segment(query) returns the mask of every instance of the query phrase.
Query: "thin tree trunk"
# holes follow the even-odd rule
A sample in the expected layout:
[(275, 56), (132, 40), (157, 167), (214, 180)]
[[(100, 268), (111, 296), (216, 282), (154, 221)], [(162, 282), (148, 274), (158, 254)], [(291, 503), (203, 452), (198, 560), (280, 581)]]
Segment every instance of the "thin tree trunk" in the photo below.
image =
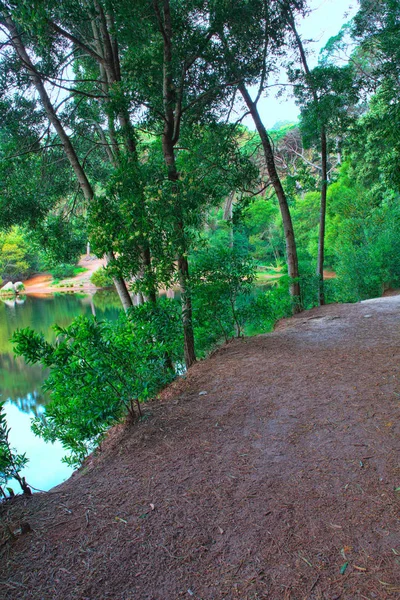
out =
[[(321, 184), (320, 201), (319, 235), (318, 242), (317, 269), (318, 283), (318, 302), (320, 306), (325, 305), (324, 280), (323, 272), (324, 266), (325, 232), (327, 193), (328, 180), (327, 179), (327, 138), (325, 126), (321, 125), (320, 133), (321, 151), (321, 174), (322, 180)], [(289, 17), (289, 22), (296, 40), (304, 72), (309, 79), (311, 74), (308, 64), (306, 55), (302, 41), (297, 31), (292, 13)], [(309, 86), (315, 106), (318, 110), (319, 100), (315, 89), (310, 82)]]
[(283, 223), (286, 245), (288, 273), (291, 280), (290, 287), (290, 294), (292, 298), (293, 308), (293, 313), (301, 312), (302, 308), (300, 293), (299, 273), (297, 252), (293, 227), (289, 208), (286, 196), (278, 174), (276, 168), (273, 150), (271, 144), (267, 131), (261, 120), (256, 104), (252, 101), (251, 97), (244, 84), (240, 84), (239, 90), (249, 110), (261, 139), (267, 168), (268, 174), (277, 196)]
[[(190, 286), (190, 277), (188, 261), (183, 248), (181, 248), (178, 257), (178, 275), (181, 293), (182, 317), (184, 340), (184, 355), (186, 368), (190, 368), (196, 361), (195, 347), (193, 325), (193, 317), (192, 300)], [(170, 181), (177, 182), (180, 177), (176, 168), (174, 149), (173, 145), (168, 135), (168, 126), (166, 125), (164, 130), (163, 141), (164, 156), (168, 169), (168, 177)], [(179, 238), (179, 245), (184, 244), (184, 227), (183, 220), (178, 216), (176, 227), (176, 231)]]
[[(142, 250), (142, 254), (144, 266), (144, 271), (151, 275), (151, 256), (150, 249), (147, 244)], [(156, 304), (157, 300), (157, 291), (152, 280), (150, 286), (148, 286), (149, 292), (148, 296), (148, 300), (154, 304)]]
[(325, 304), (324, 282), (324, 273), (323, 275), (324, 265), (325, 230), (326, 214), (327, 186), (328, 185), (327, 176), (327, 139), (325, 127), (321, 127), (321, 152), (322, 174), (321, 194), (320, 205), (319, 235), (318, 246), (317, 269), (317, 274), (319, 278), (319, 304), (320, 306)]
[(189, 285), (189, 270), (187, 258), (181, 254), (178, 259), (178, 269), (181, 292), (182, 312), (182, 316), (184, 339), (184, 355), (186, 367), (188, 368), (197, 361), (196, 360), (193, 326), (192, 301)]
[[(155, 13), (163, 39), (163, 90), (164, 126), (162, 138), (162, 144), (164, 159), (168, 172), (168, 180), (176, 183), (179, 179), (179, 174), (176, 166), (175, 155), (175, 145), (179, 139), (180, 121), (182, 116), (181, 99), (182, 89), (178, 94), (178, 100), (175, 96), (175, 88), (172, 76), (172, 40), (173, 36), (169, 0), (164, 0), (161, 13), (157, 0), (153, 0), (153, 5)], [(181, 209), (177, 206), (178, 211), (175, 229), (178, 239), (179, 250), (178, 261), (178, 275), (181, 291), (182, 319), (184, 339), (184, 352), (186, 367), (189, 368), (196, 361), (192, 312), (192, 302), (190, 286), (190, 277), (184, 235), (184, 224)]]
[[(182, 318), (184, 341), (184, 354), (186, 367), (188, 368), (196, 362), (195, 345), (193, 327), (193, 317), (192, 302), (190, 286), (190, 277), (188, 261), (183, 248), (181, 248), (178, 257), (178, 275), (181, 292)], [(176, 167), (175, 159), (174, 146), (170, 135), (171, 130), (166, 122), (164, 127), (163, 138), (163, 149), (164, 157), (168, 170), (168, 179), (173, 182), (177, 182), (179, 178), (179, 174)], [(184, 245), (184, 227), (183, 220), (177, 215), (176, 231), (179, 239), (179, 245)]]
[[(121, 277), (114, 276), (113, 281), (119, 297), (122, 305), (125, 311), (126, 311), (133, 306), (133, 302), (128, 290), (125, 280)], [(115, 260), (114, 253), (111, 251), (106, 254), (106, 259), (108, 263)]]

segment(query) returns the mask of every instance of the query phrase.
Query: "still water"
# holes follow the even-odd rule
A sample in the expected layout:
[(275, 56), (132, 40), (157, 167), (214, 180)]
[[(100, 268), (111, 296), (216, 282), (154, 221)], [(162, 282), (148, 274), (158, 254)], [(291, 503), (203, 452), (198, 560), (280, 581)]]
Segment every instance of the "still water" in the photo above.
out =
[[(78, 315), (95, 315), (99, 318), (116, 319), (120, 311), (120, 303), (115, 293), (110, 291), (100, 291), (93, 295), (65, 294), (50, 294), (32, 295), (16, 300), (0, 300), (0, 398), (6, 401), (5, 409), (8, 425), (11, 429), (9, 437), (12, 445), (19, 453), (26, 453), (29, 462), (21, 474), (26, 477), (27, 483), (40, 490), (47, 490), (63, 481), (71, 475), (72, 469), (60, 461), (67, 452), (58, 444), (46, 443), (32, 433), (30, 426), (32, 417), (40, 415), (50, 398), (40, 390), (46, 374), (40, 365), (28, 366), (22, 357), (14, 358), (10, 338), (15, 330), (30, 327), (44, 334), (46, 339), (50, 341), (55, 338), (51, 326), (55, 323), (61, 326), (66, 326)], [(9, 485), (19, 494), (20, 490), (17, 483)]]

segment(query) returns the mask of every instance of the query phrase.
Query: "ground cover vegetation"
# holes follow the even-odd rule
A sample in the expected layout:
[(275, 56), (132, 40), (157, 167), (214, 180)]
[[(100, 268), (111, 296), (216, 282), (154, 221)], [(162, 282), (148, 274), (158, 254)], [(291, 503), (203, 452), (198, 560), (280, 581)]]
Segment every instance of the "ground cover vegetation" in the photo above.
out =
[[(104, 0), (32, 1), (0, 1), (2, 41), (0, 69), (0, 229), (0, 274), (4, 279), (25, 275), (44, 264), (61, 274), (71, 269), (89, 238), (94, 253), (107, 258), (106, 270), (97, 274), (99, 281), (114, 283), (125, 312), (118, 325), (79, 318), (70, 327), (57, 329), (59, 340), (52, 345), (30, 330), (19, 331), (14, 338), (17, 354), (51, 368), (47, 386), (54, 398), (34, 430), (48, 439), (60, 439), (78, 464), (110, 426), (160, 389), (219, 342), (248, 333), (270, 330), (277, 319), (324, 302), (361, 300), (397, 286), (400, 280), (399, 203), (399, 6), (394, 0), (362, 0), (356, 17), (328, 42), (316, 66), (311, 68), (306, 43), (300, 36), (298, 24), (308, 13), (303, 0), (204, 1), (140, 0), (136, 2)], [(284, 67), (301, 112), (299, 123), (281, 123), (268, 133), (257, 109), (274, 76)], [(159, 291), (179, 287), (179, 300), (159, 300)], [(244, 111), (253, 118), (254, 132), (241, 125)], [(131, 291), (137, 294), (144, 306), (133, 307)], [(325, 271), (337, 276), (326, 280)]]

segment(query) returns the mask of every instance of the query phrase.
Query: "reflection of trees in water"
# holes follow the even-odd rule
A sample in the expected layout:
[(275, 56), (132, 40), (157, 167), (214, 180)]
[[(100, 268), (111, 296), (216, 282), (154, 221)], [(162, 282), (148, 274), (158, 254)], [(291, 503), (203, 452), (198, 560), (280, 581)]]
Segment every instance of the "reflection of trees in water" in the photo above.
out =
[(31, 414), (37, 417), (43, 414), (44, 410), (44, 406), (46, 403), (46, 399), (45, 395), (41, 392), (34, 390), (33, 392), (29, 392), (26, 396), (20, 397), (8, 398), (20, 411), (26, 413)]
[(100, 316), (103, 318), (107, 318), (113, 320), (117, 318), (120, 313), (121, 309), (121, 303), (115, 290), (100, 290), (95, 293), (92, 298), (94, 307), (95, 307), (97, 313), (100, 311), (104, 313)]
[[(38, 298), (29, 296), (24, 303), (11, 306), (0, 303), (0, 353), (12, 353), (12, 345), (9, 340), (16, 329), (31, 327), (38, 332), (42, 332), (48, 341), (54, 340), (54, 334), (51, 327), (55, 323), (62, 327), (69, 325), (75, 316), (82, 315), (88, 316), (92, 314), (91, 299), (89, 295), (66, 294), (62, 295), (50, 295)], [(120, 305), (117, 295), (111, 291), (107, 293), (99, 292), (93, 296), (93, 302), (95, 306), (101, 313), (101, 318), (116, 319), (120, 311)]]
[(9, 400), (23, 412), (37, 414), (43, 411), (43, 406), (49, 401), (49, 396), (41, 391), (41, 386), (47, 375), (47, 371), (39, 365), (27, 365), (21, 357), (14, 358), (10, 339), (15, 330), (30, 327), (37, 331), (42, 332), (46, 340), (53, 341), (55, 336), (51, 328), (55, 322), (62, 327), (69, 325), (74, 318), (79, 315), (89, 316), (96, 312), (97, 319), (105, 319), (116, 320), (121, 311), (120, 302), (116, 293), (112, 291), (100, 291), (93, 296), (76, 294), (60, 295), (49, 295), (41, 297), (34, 297), (28, 296), (23, 304), (18, 304), (14, 300), (10, 306), (0, 301), (0, 397), (4, 400)]
[(43, 382), (46, 377), (48, 372), (39, 365), (27, 365), (22, 358), (16, 358), (10, 353), (0, 355), (0, 393), (3, 399), (10, 398), (14, 403), (14, 398), (23, 398), (33, 393), (32, 390), (37, 390), (37, 401), (44, 405), (48, 401), (48, 397), (44, 393), (40, 391)]

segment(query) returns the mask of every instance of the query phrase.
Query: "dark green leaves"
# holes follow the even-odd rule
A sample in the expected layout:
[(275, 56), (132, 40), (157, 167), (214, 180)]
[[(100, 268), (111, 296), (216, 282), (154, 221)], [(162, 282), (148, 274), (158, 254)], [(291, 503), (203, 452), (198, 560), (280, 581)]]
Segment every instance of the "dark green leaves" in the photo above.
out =
[(54, 326), (57, 336), (55, 344), (46, 343), (43, 336), (29, 329), (17, 331), (13, 337), (15, 353), (22, 356), (30, 363), (40, 363), (51, 370), (44, 387), (51, 392), (51, 403), (47, 405), (44, 417), (35, 419), (34, 431), (49, 441), (59, 440), (72, 454), (66, 461), (78, 465), (98, 443), (108, 428), (117, 422), (128, 412), (134, 413), (136, 401), (143, 402), (155, 396), (159, 390), (176, 376), (172, 365), (181, 360), (180, 319), (176, 304), (163, 299), (156, 305), (148, 304), (133, 308), (128, 315), (122, 315), (116, 324), (91, 318), (78, 317), (66, 328)]

